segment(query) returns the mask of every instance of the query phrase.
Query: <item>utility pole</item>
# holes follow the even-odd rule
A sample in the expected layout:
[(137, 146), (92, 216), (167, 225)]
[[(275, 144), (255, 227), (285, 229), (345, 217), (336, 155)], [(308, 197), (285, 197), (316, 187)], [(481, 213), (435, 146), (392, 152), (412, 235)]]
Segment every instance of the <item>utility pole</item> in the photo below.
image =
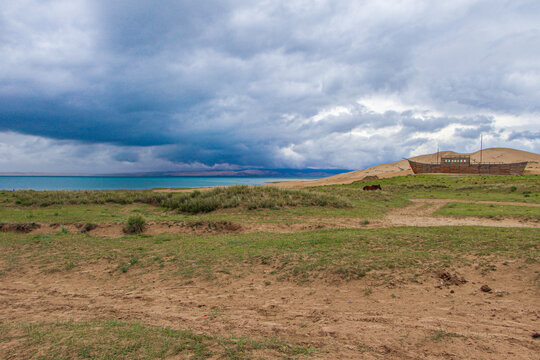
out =
[(483, 134), (481, 134), (481, 144), (480, 159), (480, 163), (482, 163), (482, 158), (483, 142)]

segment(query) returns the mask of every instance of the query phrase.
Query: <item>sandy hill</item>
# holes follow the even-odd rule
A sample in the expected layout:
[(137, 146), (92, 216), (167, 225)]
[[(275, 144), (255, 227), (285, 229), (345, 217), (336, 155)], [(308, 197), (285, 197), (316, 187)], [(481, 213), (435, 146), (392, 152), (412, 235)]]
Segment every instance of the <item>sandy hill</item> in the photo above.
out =
[[(373, 166), (367, 169), (359, 170), (341, 174), (325, 178), (307, 181), (293, 181), (276, 184), (281, 187), (293, 188), (337, 184), (346, 184), (361, 180), (368, 176), (376, 176), (379, 178), (385, 178), (413, 174), (409, 167), (408, 160), (401, 160), (395, 162)], [(540, 155), (534, 153), (507, 148), (489, 148), (482, 151), (482, 162), (509, 163), (527, 161), (529, 162), (525, 170), (525, 174), (540, 174)], [(453, 155), (471, 155), (471, 162), (480, 162), (480, 151), (469, 154), (462, 154), (451, 151), (441, 151), (438, 156)], [(413, 160), (423, 162), (437, 162), (437, 153), (422, 155), (410, 158)]]

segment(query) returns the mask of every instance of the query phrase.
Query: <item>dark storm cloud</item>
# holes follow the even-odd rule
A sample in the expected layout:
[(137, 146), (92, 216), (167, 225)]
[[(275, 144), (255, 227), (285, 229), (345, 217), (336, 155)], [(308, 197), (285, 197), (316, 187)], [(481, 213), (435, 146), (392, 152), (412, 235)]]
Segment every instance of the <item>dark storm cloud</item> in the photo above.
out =
[[(115, 146), (102, 151), (103, 159), (140, 164), (152, 157), (167, 164), (236, 164), (246, 166), (283, 166), (358, 167), (366, 164), (361, 158), (378, 150), (381, 161), (402, 157), (435, 140), (444, 141), (444, 130), (462, 139), (453, 143), (468, 147), (481, 132), (501, 141), (527, 137), (529, 150), (538, 150), (538, 126), (532, 119), (517, 125), (497, 122), (497, 114), (526, 115), (540, 111), (540, 49), (539, 4), (534, 1), (472, 1), (434, 4), (426, 1), (280, 1), (264, 2), (242, 1), (111, 1), (59, 0), (44, 2), (25, 0), (0, 4), (0, 130), (78, 143)], [(374, 96), (403, 103), (381, 107), (365, 99)], [(501, 136), (501, 131), (511, 131), (511, 135)]]
[(122, 151), (115, 154), (112, 157), (114, 160), (122, 162), (128, 162), (133, 163), (138, 161), (140, 157), (138, 153), (134, 152), (132, 152)]
[[(169, 144), (175, 142), (176, 138), (171, 132), (171, 121), (169, 115), (161, 113), (154, 113), (150, 111), (118, 112), (118, 109), (111, 110), (92, 108), (85, 106), (73, 106), (70, 98), (56, 99), (45, 99), (37, 97), (12, 97), (6, 96), (0, 99), (0, 108), (3, 109), (0, 125), (0, 131), (12, 131), (60, 139), (70, 139), (93, 143), (100, 143), (104, 142), (128, 145), (154, 145)], [(157, 123), (161, 126), (152, 126)]]

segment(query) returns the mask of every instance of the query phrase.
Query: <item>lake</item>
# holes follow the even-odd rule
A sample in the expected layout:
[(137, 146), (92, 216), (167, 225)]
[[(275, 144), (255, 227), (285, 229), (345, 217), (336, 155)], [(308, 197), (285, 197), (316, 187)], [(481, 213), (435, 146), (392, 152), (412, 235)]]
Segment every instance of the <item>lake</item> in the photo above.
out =
[(270, 178), (248, 177), (123, 177), (101, 176), (0, 176), (0, 189), (5, 190), (20, 190), (24, 189), (43, 190), (118, 190), (122, 189), (131, 190), (136, 190), (160, 188), (187, 188), (217, 186), (236, 185), (258, 185), (272, 182), (292, 180), (300, 180), (289, 178)]

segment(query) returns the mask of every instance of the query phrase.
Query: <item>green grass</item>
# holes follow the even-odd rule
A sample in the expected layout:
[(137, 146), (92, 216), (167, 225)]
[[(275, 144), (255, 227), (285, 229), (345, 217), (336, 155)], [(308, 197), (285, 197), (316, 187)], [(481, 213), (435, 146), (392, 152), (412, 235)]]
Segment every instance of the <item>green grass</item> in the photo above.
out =
[(31, 324), (18, 324), (0, 323), (0, 356), (7, 358), (16, 353), (18, 358), (47, 360), (62, 359), (159, 359), (175, 358), (196, 359), (218, 358), (223, 359), (250, 359), (255, 352), (259, 356), (290, 359), (314, 353), (314, 349), (307, 346), (292, 345), (278, 339), (255, 340), (242, 337), (218, 337), (198, 334), (188, 330), (178, 330), (160, 327), (148, 326), (135, 322), (111, 321), (80, 322), (67, 322)]
[(138, 214), (142, 215), (149, 220), (169, 220), (176, 219), (180, 216), (171, 213), (161, 208), (144, 204), (135, 204), (123, 205), (117, 204), (95, 205), (54, 205), (47, 207), (43, 207), (8, 205), (0, 205), (0, 220), (4, 222), (19, 222), (66, 223), (84, 222), (103, 223), (124, 223), (130, 216)]
[[(538, 229), (506, 229), (458, 228), (449, 227), (436, 229), (413, 228), (366, 230), (333, 230), (293, 234), (256, 234), (201, 236), (187, 235), (132, 236), (119, 239), (105, 239), (79, 234), (32, 235), (0, 234), (0, 246), (7, 251), (0, 255), (2, 272), (16, 268), (25, 262), (49, 269), (63, 271), (65, 263), (73, 263), (75, 270), (82, 269), (87, 262), (106, 261), (114, 271), (131, 273), (144, 270), (156, 262), (148, 261), (148, 257), (160, 257), (159, 266), (171, 269), (182, 276), (213, 276), (217, 263), (224, 269), (235, 264), (256, 263), (259, 256), (274, 267), (273, 271), (283, 277), (310, 278), (320, 273), (331, 273), (343, 278), (359, 278), (372, 269), (404, 266), (417, 261), (441, 262), (462, 255), (461, 248), (476, 252), (483, 248), (470, 247), (480, 239), (491, 245), (485, 249), (486, 254), (499, 252), (497, 246), (515, 244), (513, 250), (523, 255), (515, 234), (522, 234), (525, 240), (522, 246), (529, 246), (529, 257), (537, 257), (537, 243), (531, 242)], [(366, 226), (368, 219), (381, 217), (391, 209), (408, 205), (411, 197), (467, 198), (480, 200), (525, 201), (538, 202), (539, 176), (505, 177), (422, 175), (379, 180), (384, 190), (379, 192), (362, 192), (363, 182), (347, 185), (322, 187), (300, 191), (286, 191), (263, 188), (234, 187), (213, 192), (197, 193), (191, 198), (220, 198), (224, 204), (232, 200), (235, 207), (227, 208), (225, 204), (210, 213), (180, 214), (162, 207), (139, 202), (156, 194), (148, 192), (34, 192), (0, 191), (0, 222), (36, 223), (124, 223), (130, 216), (139, 215), (148, 220), (199, 221), (230, 221), (234, 223), (295, 223), (322, 224), (333, 219), (364, 219)], [(439, 210), (439, 214), (454, 216), (517, 216), (538, 219), (538, 208), (500, 205), (450, 204)], [(68, 203), (85, 201), (96, 203), (83, 205), (22, 205), (24, 199), (31, 199), (36, 204), (45, 199)], [(273, 207), (250, 209), (250, 201)], [(141, 262), (134, 268), (126, 264), (135, 256)], [(158, 194), (159, 199), (177, 199), (175, 194)], [(291, 201), (290, 206), (275, 206), (279, 201)], [(117, 202), (100, 204), (110, 198)], [(449, 249), (455, 243), (461, 244), (459, 248)], [(506, 255), (517, 256), (510, 251)]]
[[(340, 279), (357, 279), (376, 269), (386, 270), (422, 267), (444, 267), (460, 263), (467, 263), (471, 257), (493, 257), (516, 258), (537, 262), (540, 254), (540, 242), (537, 229), (529, 228), (438, 227), (426, 228), (402, 227), (398, 228), (346, 230), (323, 230), (289, 234), (262, 233), (218, 235), (143, 235), (127, 236), (117, 239), (107, 239), (82, 234), (46, 235), (0, 234), (0, 272), (23, 271), (30, 267), (43, 271), (54, 269), (64, 272), (64, 264), (70, 262), (74, 264), (72, 271), (84, 271), (85, 266), (99, 263), (117, 277), (126, 271), (130, 274), (158, 271), (163, 275), (184, 278), (201, 277), (213, 280), (217, 271), (232, 276), (242, 276), (248, 273), (253, 265), (267, 266), (269, 271), (279, 279), (308, 280), (316, 278)], [(129, 259), (137, 259), (136, 265)]]
[[(487, 176), (465, 175), (429, 175), (414, 175), (376, 180), (375, 182), (381, 185), (384, 192), (409, 198), (434, 198), (474, 200), (509, 201), (517, 202), (540, 203), (540, 175), (512, 176)], [(352, 184), (336, 186), (334, 187), (345, 189), (361, 189), (364, 185), (374, 183), (374, 181), (364, 182), (360, 181)]]
[(489, 204), (459, 203), (460, 202), (453, 202), (445, 205), (435, 213), (436, 215), (453, 216), (458, 217), (475, 216), (488, 217), (509, 216), (533, 219), (540, 221), (540, 207), (507, 205)]

